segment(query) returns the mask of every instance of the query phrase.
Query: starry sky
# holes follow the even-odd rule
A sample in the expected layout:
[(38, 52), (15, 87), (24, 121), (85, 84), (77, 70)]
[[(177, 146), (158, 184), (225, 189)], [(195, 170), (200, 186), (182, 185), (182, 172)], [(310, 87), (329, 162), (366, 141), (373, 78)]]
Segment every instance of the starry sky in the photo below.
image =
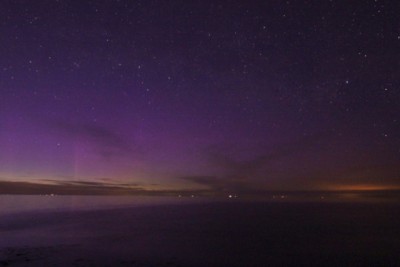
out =
[(396, 1), (227, 1), (158, 1), (98, 0), (94, 1), (50, 0), (2, 0), (0, 6), (0, 186), (0, 193), (31, 193), (50, 189), (66, 193), (115, 193), (184, 192), (261, 194), (266, 191), (290, 190), (400, 189), (400, 96), (399, 87), (400, 67), (400, 3)]

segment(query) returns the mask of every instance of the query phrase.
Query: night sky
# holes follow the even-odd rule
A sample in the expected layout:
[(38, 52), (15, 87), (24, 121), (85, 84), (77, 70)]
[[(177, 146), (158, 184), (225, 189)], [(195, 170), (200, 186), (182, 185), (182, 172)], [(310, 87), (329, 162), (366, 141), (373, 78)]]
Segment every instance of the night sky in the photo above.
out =
[(2, 193), (39, 192), (41, 188), (59, 188), (60, 192), (90, 193), (98, 190), (109, 193), (188, 192), (255, 194), (273, 190), (313, 190), (392, 189), (400, 188), (400, 3), (396, 1), (160, 1), (99, 1), (1, 0), (0, 5), (0, 185)]

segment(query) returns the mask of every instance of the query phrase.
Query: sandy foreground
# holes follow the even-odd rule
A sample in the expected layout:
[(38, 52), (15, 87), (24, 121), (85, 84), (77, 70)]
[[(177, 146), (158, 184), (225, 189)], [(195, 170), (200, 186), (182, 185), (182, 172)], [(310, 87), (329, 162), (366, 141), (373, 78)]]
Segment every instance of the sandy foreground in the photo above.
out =
[(0, 266), (400, 266), (400, 228), (398, 224), (400, 217), (400, 210), (398, 204), (304, 203), (205, 203), (186, 205), (165, 205), (146, 207), (120, 208), (109, 210), (35, 212), (25, 212), (17, 214), (2, 215), (0, 222)]

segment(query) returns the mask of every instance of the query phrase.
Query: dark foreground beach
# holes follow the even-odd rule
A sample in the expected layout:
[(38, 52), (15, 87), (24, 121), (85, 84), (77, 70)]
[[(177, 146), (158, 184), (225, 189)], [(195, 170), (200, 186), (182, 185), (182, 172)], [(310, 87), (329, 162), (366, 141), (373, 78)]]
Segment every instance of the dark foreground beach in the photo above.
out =
[(185, 205), (164, 205), (113, 209), (109, 210), (24, 212), (17, 214), (2, 215), (0, 222), (0, 266), (386, 266), (400, 266), (400, 211), (398, 203), (274, 203), (268, 202), (246, 203), (237, 201), (221, 203), (200, 203)]

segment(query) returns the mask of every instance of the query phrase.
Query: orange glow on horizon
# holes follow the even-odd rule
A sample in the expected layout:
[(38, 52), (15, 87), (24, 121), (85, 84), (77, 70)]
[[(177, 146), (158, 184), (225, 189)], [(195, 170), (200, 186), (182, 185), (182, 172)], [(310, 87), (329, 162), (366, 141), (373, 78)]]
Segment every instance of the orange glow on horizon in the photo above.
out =
[(400, 188), (400, 186), (396, 185), (380, 185), (364, 184), (361, 184), (357, 185), (336, 185), (332, 186), (329, 188), (330, 190), (339, 191), (369, 191), (388, 190), (399, 190)]

